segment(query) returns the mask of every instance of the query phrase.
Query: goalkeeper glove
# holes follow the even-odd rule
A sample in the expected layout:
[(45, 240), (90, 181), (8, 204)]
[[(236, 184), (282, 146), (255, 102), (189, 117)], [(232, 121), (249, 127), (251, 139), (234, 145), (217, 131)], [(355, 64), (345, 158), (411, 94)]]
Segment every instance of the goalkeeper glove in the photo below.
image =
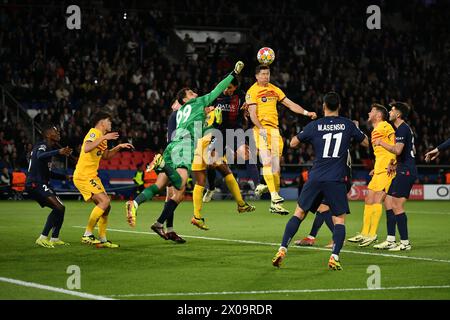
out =
[(218, 107), (217, 106), (214, 110), (215, 122), (220, 125), (222, 122), (222, 109)]
[(242, 61), (238, 61), (235, 65), (234, 72), (233, 70), (234, 75), (236, 75), (240, 74), (240, 73), (244, 67), (244, 63)]

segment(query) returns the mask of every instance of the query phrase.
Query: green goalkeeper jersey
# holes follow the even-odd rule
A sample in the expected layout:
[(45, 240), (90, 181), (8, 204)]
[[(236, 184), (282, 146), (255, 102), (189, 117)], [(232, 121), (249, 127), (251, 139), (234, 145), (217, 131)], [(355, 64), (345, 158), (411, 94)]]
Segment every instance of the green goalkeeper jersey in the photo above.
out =
[(174, 138), (171, 143), (175, 143), (183, 141), (185, 139), (190, 139), (192, 146), (197, 142), (195, 141), (203, 136), (205, 129), (205, 121), (206, 117), (204, 109), (212, 104), (215, 99), (225, 90), (234, 78), (232, 73), (225, 78), (209, 93), (191, 100), (186, 103), (177, 111), (176, 122), (176, 133)]

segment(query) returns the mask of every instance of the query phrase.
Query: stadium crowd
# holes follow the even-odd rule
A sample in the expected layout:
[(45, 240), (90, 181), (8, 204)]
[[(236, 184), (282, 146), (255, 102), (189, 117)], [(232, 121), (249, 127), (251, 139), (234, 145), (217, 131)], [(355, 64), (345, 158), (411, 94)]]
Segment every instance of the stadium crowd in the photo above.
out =
[[(90, 116), (101, 108), (113, 113), (115, 128), (120, 132), (121, 142), (132, 142), (137, 150), (162, 151), (166, 144), (166, 128), (172, 100), (179, 89), (186, 86), (195, 88), (200, 94), (207, 93), (230, 68), (237, 57), (249, 63), (241, 83), (244, 91), (254, 82), (253, 70), (256, 52), (260, 46), (269, 46), (275, 49), (277, 57), (272, 67), (272, 82), (282, 88), (289, 98), (312, 111), (321, 112), (321, 95), (330, 90), (336, 90), (342, 97), (343, 114), (359, 121), (363, 130), (369, 132), (366, 122), (371, 102), (378, 102), (386, 105), (393, 100), (406, 101), (413, 109), (409, 121), (416, 137), (417, 159), (421, 164), (424, 153), (450, 136), (448, 75), (450, 56), (450, 43), (444, 10), (415, 1), (402, 4), (402, 8), (390, 8), (399, 13), (383, 17), (383, 29), (370, 31), (366, 27), (365, 2), (343, 7), (335, 3), (305, 5), (291, 0), (278, 3), (252, 1), (218, 4), (214, 2), (186, 1), (186, 5), (171, 1), (153, 1), (150, 7), (130, 13), (125, 20), (122, 12), (92, 9), (83, 11), (82, 31), (68, 30), (60, 8), (43, 7), (30, 9), (10, 7), (0, 11), (0, 83), (26, 108), (39, 110), (35, 119), (37, 124), (56, 123), (61, 131), (62, 143), (79, 150), (82, 139), (91, 126)], [(209, 40), (207, 52), (199, 51), (194, 60), (188, 51), (196, 48), (187, 42), (186, 59), (177, 60), (171, 56), (170, 30), (177, 25), (248, 28), (254, 40), (252, 44), (233, 47), (222, 41)], [(25, 127), (9, 109), (2, 105), (0, 128), (0, 167), (27, 167), (27, 153), (31, 150), (31, 139)], [(299, 150), (288, 149), (288, 139), (300, 131), (307, 119), (296, 116), (286, 109), (281, 109), (280, 126), (285, 140), (284, 164), (310, 163), (314, 158), (312, 147), (304, 144)], [(372, 156), (361, 148), (355, 147), (352, 153), (354, 163), (361, 163)], [(449, 163), (450, 155), (447, 150), (436, 163)]]

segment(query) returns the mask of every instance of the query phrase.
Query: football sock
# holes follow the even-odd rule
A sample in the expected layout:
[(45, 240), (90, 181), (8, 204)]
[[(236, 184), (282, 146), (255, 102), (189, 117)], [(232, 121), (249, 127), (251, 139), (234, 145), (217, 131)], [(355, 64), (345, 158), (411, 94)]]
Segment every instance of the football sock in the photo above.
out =
[(242, 197), (239, 186), (233, 174), (231, 173), (224, 177), (224, 179), (226, 184), (230, 192), (232, 193), (233, 197), (239, 206), (241, 206), (245, 204), (245, 203)]
[(263, 169), (263, 175), (267, 186), (269, 190), (269, 192), (276, 192), (275, 180), (274, 176), (272, 172), (272, 168), (269, 166), (264, 166)]
[(44, 226), (44, 228), (41, 234), (45, 236), (48, 236), (50, 232), (50, 231), (54, 226), (56, 222), (58, 217), (56, 216), (58, 215), (57, 210), (53, 209), (50, 213), (47, 218), (47, 220)]
[(387, 235), (390, 236), (394, 236), (394, 240), (392, 241), (395, 241), (396, 222), (396, 219), (392, 209), (388, 209), (390, 210), (386, 210), (387, 231)]
[(201, 219), (201, 214), (200, 212), (202, 208), (202, 202), (204, 187), (197, 184), (195, 184), (193, 191), (193, 199), (194, 215), (197, 219)]
[(284, 234), (282, 240), (281, 246), (287, 248), (290, 242), (297, 232), (302, 221), (302, 220), (295, 215), (290, 218), (291, 219), (287, 222)]
[(108, 218), (108, 215), (103, 215), (99, 218), (98, 222), (99, 234), (99, 238), (102, 239), (104, 239), (105, 240), (101, 242), (105, 242), (106, 240), (106, 234)]
[(395, 217), (401, 240), (408, 240), (407, 218), (407, 217), (405, 212), (402, 213), (398, 215), (395, 215)]
[(333, 249), (332, 253), (338, 255), (339, 255), (344, 243), (345, 237), (346, 232), (345, 225), (341, 224), (335, 224), (334, 226), (333, 239), (334, 242)]
[(373, 205), (371, 205), (365, 204), (364, 209), (363, 221), (363, 225), (361, 233), (362, 235), (367, 236), (369, 233), (370, 224), (373, 211)]
[(134, 201), (139, 205), (142, 203), (152, 199), (155, 195), (159, 193), (159, 189), (157, 185), (154, 184), (146, 188), (136, 197)]
[(249, 178), (253, 181), (255, 188), (259, 183), (259, 172), (258, 168), (256, 164), (252, 164), (248, 163), (246, 165), (246, 171), (249, 176)]
[(325, 222), (327, 226), (332, 233), (334, 232), (334, 225), (331, 212), (332, 211), (328, 210), (321, 213)]
[(377, 203), (372, 205), (372, 213), (370, 225), (369, 230), (369, 236), (372, 237), (376, 236), (379, 223), (379, 222), (381, 218), (383, 209), (381, 203)]
[(163, 224), (171, 214), (173, 216), (175, 210), (178, 205), (179, 204), (175, 201), (171, 199), (169, 199), (165, 204), (164, 208), (160, 216), (157, 220), (158, 223)]
[(60, 230), (62, 226), (64, 219), (65, 209), (63, 206), (64, 209), (62, 210), (56, 210), (56, 217), (54, 223), (52, 234), (53, 239), (54, 238), (58, 238), (59, 236)]
[(208, 188), (210, 190), (214, 190), (215, 188), (216, 170), (214, 169), (209, 169), (207, 170)]
[(324, 218), (322, 214), (318, 211), (317, 211), (315, 215), (315, 219), (314, 219), (312, 227), (310, 232), (309, 235), (315, 238), (316, 237), (319, 230), (324, 222)]
[(275, 187), (276, 192), (279, 192), (280, 190), (280, 172), (279, 174), (278, 172), (273, 174)]
[(173, 212), (167, 216), (166, 221), (166, 226), (169, 233), (171, 231), (168, 229), (173, 229), (174, 216), (174, 212)]
[(173, 168), (167, 165), (166, 165), (161, 169), (165, 172), (173, 186), (178, 190), (180, 190), (182, 186), (182, 179), (178, 172)]
[(86, 233), (92, 234), (96, 224), (100, 217), (103, 215), (104, 212), (105, 211), (97, 206), (95, 206), (90, 215), (86, 229)]

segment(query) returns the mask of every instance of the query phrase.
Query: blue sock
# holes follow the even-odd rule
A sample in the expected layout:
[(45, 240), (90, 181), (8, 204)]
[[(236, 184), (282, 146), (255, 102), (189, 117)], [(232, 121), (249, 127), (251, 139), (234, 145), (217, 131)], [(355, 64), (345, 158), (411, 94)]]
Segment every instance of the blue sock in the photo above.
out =
[(301, 220), (297, 217), (294, 214), (287, 223), (286, 226), (282, 241), (281, 246), (287, 248), (290, 242), (298, 230), (302, 220)]
[[(178, 205), (178, 203), (171, 199), (170, 200), (166, 202), (163, 210), (160, 216), (157, 220), (159, 223), (164, 224), (164, 222), (172, 216), (173, 218), (174, 212), (175, 210)], [(172, 221), (172, 227), (173, 225), (173, 219)]]
[(324, 212), (323, 211), (321, 215), (322, 215), (325, 222), (329, 229), (333, 234), (334, 230), (334, 225), (331, 212), (328, 210)]
[(317, 211), (315, 215), (315, 218), (310, 232), (309, 235), (313, 237), (316, 237), (318, 232), (322, 225), (324, 221), (324, 217), (323, 214), (318, 211)]
[(259, 183), (259, 172), (258, 168), (256, 164), (252, 164), (248, 163), (246, 165), (246, 170), (251, 180), (253, 180), (254, 185), (257, 186)]
[(56, 217), (54, 221), (53, 231), (52, 234), (52, 238), (58, 238), (59, 236), (60, 230), (62, 226), (64, 219), (65, 209), (61, 211), (60, 210), (56, 210)]
[(386, 210), (387, 231), (387, 235), (390, 236), (395, 236), (396, 220), (395, 216), (392, 209), (388, 209), (390, 210)]
[(401, 240), (408, 240), (408, 239), (407, 218), (406, 213), (402, 213), (398, 215), (395, 215), (395, 217)]
[(57, 210), (53, 209), (48, 216), (43, 230), (41, 234), (45, 236), (48, 236), (50, 232), (50, 231), (55, 225), (57, 221), (58, 217), (57, 214), (58, 216)]
[(334, 226), (333, 239), (334, 243), (332, 253), (338, 255), (339, 255), (344, 243), (345, 237), (346, 232), (345, 225), (341, 224), (335, 224)]

